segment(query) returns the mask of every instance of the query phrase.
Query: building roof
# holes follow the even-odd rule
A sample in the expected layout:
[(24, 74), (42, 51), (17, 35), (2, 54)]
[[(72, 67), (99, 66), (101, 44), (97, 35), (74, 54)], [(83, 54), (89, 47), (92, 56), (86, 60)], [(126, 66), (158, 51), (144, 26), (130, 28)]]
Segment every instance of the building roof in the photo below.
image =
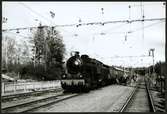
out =
[(2, 74), (2, 78), (8, 80), (14, 81), (15, 79), (8, 76), (4, 74)]

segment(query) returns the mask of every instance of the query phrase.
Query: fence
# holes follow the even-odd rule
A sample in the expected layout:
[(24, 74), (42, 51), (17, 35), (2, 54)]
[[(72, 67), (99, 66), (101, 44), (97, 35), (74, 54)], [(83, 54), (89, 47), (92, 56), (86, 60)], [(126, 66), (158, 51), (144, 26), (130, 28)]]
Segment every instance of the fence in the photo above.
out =
[(39, 90), (53, 89), (61, 87), (60, 86), (60, 81), (58, 80), (54, 81), (48, 81), (32, 82), (9, 82), (11, 83), (7, 82), (9, 83), (2, 82), (1, 91), (1, 96), (4, 96), (10, 94), (8, 95), (12, 94), (21, 93), (34, 91)]

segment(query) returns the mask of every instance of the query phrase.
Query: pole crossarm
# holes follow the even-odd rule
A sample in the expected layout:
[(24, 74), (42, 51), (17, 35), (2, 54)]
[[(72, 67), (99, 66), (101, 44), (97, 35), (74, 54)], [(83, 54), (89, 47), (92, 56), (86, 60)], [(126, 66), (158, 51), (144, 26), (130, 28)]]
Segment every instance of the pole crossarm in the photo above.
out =
[[(98, 22), (92, 22), (86, 23), (72, 24), (59, 25), (51, 26), (54, 27), (69, 27), (76, 26), (76, 27), (88, 25), (102, 25), (114, 23), (131, 23), (136, 22), (151, 21), (157, 21), (157, 20), (161, 21), (167, 19), (165, 18), (153, 18), (149, 19), (143, 19), (129, 20), (124, 20), (112, 21)], [(40, 28), (38, 27), (24, 27), (22, 28), (7, 29), (2, 29), (2, 32), (16, 30), (22, 30), (29, 29)], [(43, 27), (51, 27), (46, 25), (44, 26), (40, 26)]]

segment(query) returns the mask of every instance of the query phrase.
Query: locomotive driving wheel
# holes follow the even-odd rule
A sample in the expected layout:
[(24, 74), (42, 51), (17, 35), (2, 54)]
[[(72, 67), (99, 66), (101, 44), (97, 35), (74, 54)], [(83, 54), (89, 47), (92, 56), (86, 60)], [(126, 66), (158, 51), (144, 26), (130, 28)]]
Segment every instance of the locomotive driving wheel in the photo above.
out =
[(103, 80), (102, 79), (101, 85), (104, 86), (106, 85), (106, 82)]

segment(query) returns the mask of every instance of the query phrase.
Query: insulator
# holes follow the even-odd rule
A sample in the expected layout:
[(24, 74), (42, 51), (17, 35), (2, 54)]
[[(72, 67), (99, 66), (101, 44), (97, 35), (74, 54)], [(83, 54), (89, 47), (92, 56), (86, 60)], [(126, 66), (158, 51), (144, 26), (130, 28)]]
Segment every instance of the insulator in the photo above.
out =
[(102, 32), (101, 34), (100, 32), (100, 35), (104, 35), (106, 34)]
[(78, 27), (82, 25), (83, 24), (80, 24), (76, 25), (76, 27)]
[(150, 50), (149, 52), (149, 56), (151, 56)]
[(30, 28), (30, 32), (32, 32), (32, 28)]
[(130, 33), (132, 33), (132, 31), (128, 31), (128, 35)]
[(20, 33), (18, 28), (16, 33)]
[(103, 13), (104, 9), (105, 8), (101, 8), (102, 14), (104, 14), (104, 11)]
[(82, 22), (80, 18), (79, 21), (80, 24)]
[(128, 20), (125, 21), (128, 23), (130, 23), (130, 21)]
[(125, 35), (125, 41), (127, 41), (127, 35)]
[(79, 34), (74, 34), (75, 37), (79, 36), (77, 35)]

